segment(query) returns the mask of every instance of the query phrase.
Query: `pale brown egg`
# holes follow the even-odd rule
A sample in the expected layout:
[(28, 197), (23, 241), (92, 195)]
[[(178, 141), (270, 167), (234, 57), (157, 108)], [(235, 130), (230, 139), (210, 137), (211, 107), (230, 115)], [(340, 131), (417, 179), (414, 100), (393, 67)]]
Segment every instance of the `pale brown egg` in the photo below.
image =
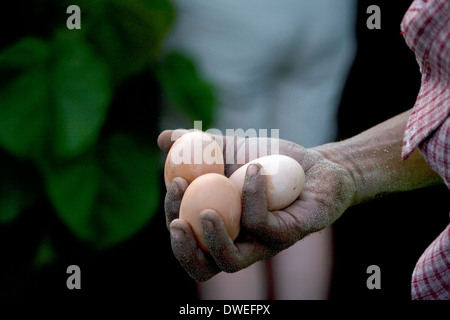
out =
[(164, 177), (167, 190), (175, 177), (180, 177), (186, 180), (189, 184), (198, 177), (206, 173), (213, 173), (224, 174), (224, 160), (222, 151), (218, 143), (209, 135), (200, 131), (193, 131), (185, 134), (178, 138), (172, 146), (167, 156), (165, 164)]
[(271, 211), (284, 209), (298, 198), (304, 186), (305, 180), (305, 175), (302, 166), (294, 159), (290, 157), (282, 155), (269, 155), (253, 160), (241, 167), (232, 174), (229, 179), (231, 180), (241, 195), (247, 168), (251, 163), (259, 163), (262, 167), (262, 174), (266, 175), (266, 193), (268, 206), (268, 210)]
[(238, 236), (240, 229), (241, 207), (241, 197), (231, 181), (223, 175), (214, 173), (209, 173), (201, 176), (194, 180), (188, 187), (184, 193), (180, 207), (180, 213), (179, 217), (186, 220), (190, 225), (201, 248), (208, 252), (204, 238), (199, 215), (204, 209), (211, 209), (216, 211), (221, 217), (223, 221), (230, 238), (234, 241)]

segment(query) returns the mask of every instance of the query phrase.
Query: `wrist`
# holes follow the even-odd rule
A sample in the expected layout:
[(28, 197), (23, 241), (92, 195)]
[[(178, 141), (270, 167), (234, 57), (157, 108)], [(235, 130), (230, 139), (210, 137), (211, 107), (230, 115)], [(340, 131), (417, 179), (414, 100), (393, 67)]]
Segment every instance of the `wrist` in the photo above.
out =
[(359, 191), (360, 187), (361, 176), (360, 171), (356, 165), (356, 163), (347, 158), (347, 150), (345, 150), (345, 146), (340, 142), (334, 142), (311, 148), (311, 150), (319, 153), (325, 160), (331, 163), (333, 167), (338, 168), (337, 170), (341, 171), (341, 175), (343, 179), (348, 186), (347, 189), (348, 191), (349, 207), (361, 202), (361, 196)]
[(315, 149), (330, 161), (345, 169), (353, 181), (355, 188), (355, 194), (352, 205), (356, 204), (390, 193), (406, 191), (441, 183), (439, 176), (429, 168), (419, 151), (415, 150), (407, 160), (402, 160), (401, 153), (403, 142), (403, 135), (409, 114), (407, 111), (353, 137), (349, 139), (320, 146)]
[[(371, 200), (385, 193), (394, 192), (398, 187), (393, 183), (392, 178), (390, 165), (383, 162), (381, 159), (386, 158), (393, 159), (395, 152), (390, 148), (384, 148), (380, 145), (377, 145), (376, 141), (367, 141), (364, 139), (358, 139), (352, 138), (347, 140), (327, 144), (316, 148), (316, 151), (320, 152), (326, 159), (340, 167), (346, 172), (353, 186), (354, 193), (352, 197), (351, 206)], [(401, 161), (399, 152), (397, 160)]]

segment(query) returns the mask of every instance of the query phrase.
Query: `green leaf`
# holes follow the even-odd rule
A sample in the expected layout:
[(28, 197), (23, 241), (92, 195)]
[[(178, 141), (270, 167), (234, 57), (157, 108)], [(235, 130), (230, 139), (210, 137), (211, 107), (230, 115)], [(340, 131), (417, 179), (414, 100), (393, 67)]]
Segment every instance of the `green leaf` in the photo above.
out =
[(95, 143), (99, 131), (105, 119), (112, 93), (108, 67), (94, 53), (86, 41), (75, 33), (68, 30), (57, 32), (52, 43), (56, 57), (52, 72), (53, 85), (51, 87), (54, 116), (53, 128), (51, 131), (54, 136), (54, 151), (57, 156), (64, 157), (71, 157), (82, 153)]
[[(49, 53), (48, 47), (46, 43), (38, 38), (32, 37), (26, 37), (21, 40), (15, 44), (1, 52), (0, 57), (0, 67), (2, 71), (20, 69), (25, 69), (28, 67), (32, 67), (41, 64), (46, 61)], [(4, 75), (3, 71), (0, 77), (4, 80)]]
[(36, 38), (25, 38), (7, 49), (0, 54), (0, 133), (0, 144), (8, 151), (18, 156), (30, 155), (32, 151), (41, 146), (49, 113), (48, 104), (48, 92), (47, 88), (48, 78), (45, 67), (45, 63), (49, 53), (48, 45)]
[(41, 241), (39, 245), (35, 254), (33, 265), (36, 270), (37, 270), (51, 264), (52, 263), (56, 260), (56, 253), (50, 238), (47, 234)]
[(174, 52), (165, 56), (157, 70), (156, 74), (161, 85), (166, 98), (171, 105), (188, 116), (191, 121), (199, 120), (203, 121), (203, 127), (206, 128), (210, 126), (212, 122), (215, 103), (215, 94), (212, 86), (208, 83), (199, 75), (195, 66), (191, 59), (179, 53)]
[(126, 77), (139, 71), (145, 64), (153, 62), (159, 56), (161, 44), (174, 18), (173, 8), (168, 0), (126, 0), (111, 0), (107, 1), (87, 1), (85, 7), (91, 14), (88, 28), (90, 28), (89, 38), (100, 53), (109, 63), (113, 69), (115, 81), (119, 82)]
[(28, 165), (19, 162), (10, 156), (0, 150), (0, 157), (1, 161), (0, 172), (0, 223), (8, 223), (13, 221), (23, 210), (23, 209), (32, 204), (40, 192), (39, 187), (36, 182), (38, 181), (38, 177), (35, 171)]
[(158, 181), (160, 166), (160, 160), (159, 153), (151, 149), (125, 134), (115, 134), (97, 149), (74, 161), (58, 168), (52, 167), (47, 168), (46, 176), (48, 192), (52, 202), (61, 218), (78, 237), (96, 246), (103, 247), (114, 244), (131, 236), (148, 222), (156, 210), (159, 200), (159, 185)]
[(1, 179), (2, 179), (0, 187), (0, 223), (8, 223), (13, 221), (22, 211), (25, 208), (32, 203), (35, 198), (35, 196), (32, 191), (27, 188), (27, 186), (16, 182), (16, 178), (9, 175), (6, 177), (2, 175)]
[(7, 223), (13, 221), (20, 213), (23, 208), (23, 197), (23, 191), (19, 186), (14, 184), (10, 184), (11, 180), (3, 180), (0, 189), (0, 223)]
[(82, 153), (95, 143), (99, 131), (104, 121), (112, 93), (112, 86), (109, 79), (109, 71), (105, 63), (98, 59), (84, 38), (68, 30), (57, 32), (49, 45), (36, 38), (26, 38), (9, 48), (0, 55), (0, 72), (1, 76), (0, 97), (0, 144), (11, 153), (20, 157), (38, 157), (45, 153), (50, 146), (53, 155), (60, 157), (72, 157)]

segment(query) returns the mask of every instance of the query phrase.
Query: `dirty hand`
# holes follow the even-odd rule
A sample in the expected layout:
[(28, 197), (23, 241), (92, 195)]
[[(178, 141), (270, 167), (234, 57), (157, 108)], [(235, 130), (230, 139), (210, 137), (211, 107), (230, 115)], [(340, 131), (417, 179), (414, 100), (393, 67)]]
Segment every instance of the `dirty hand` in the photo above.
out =
[[(205, 210), (199, 214), (209, 253), (204, 252), (198, 245), (189, 224), (184, 220), (179, 218), (179, 209), (183, 195), (188, 185), (183, 178), (175, 178), (167, 191), (165, 202), (165, 209), (167, 226), (170, 231), (172, 248), (175, 256), (191, 277), (198, 281), (205, 281), (222, 271), (229, 272), (236, 272), (258, 261), (270, 258), (282, 250), (292, 245), (310, 233), (324, 229), (334, 222), (352, 203), (355, 192), (354, 182), (348, 171), (341, 166), (327, 159), (319, 152), (312, 149), (307, 149), (288, 141), (279, 140), (279, 154), (290, 156), (301, 164), (305, 173), (306, 181), (300, 197), (288, 207), (280, 211), (268, 212), (265, 191), (265, 176), (260, 174), (260, 165), (252, 165), (248, 167), (243, 189), (241, 228), (238, 238), (233, 242), (228, 235), (219, 214), (212, 210)], [(258, 138), (214, 137), (218, 139), (224, 139), (224, 157), (227, 147), (233, 146), (236, 154), (244, 144), (248, 146), (262, 142), (258, 139), (266, 139), (269, 146), (273, 139)], [(168, 152), (172, 144), (172, 131), (165, 131), (158, 137), (158, 144), (162, 151)], [(225, 165), (225, 175), (230, 176), (240, 165), (234, 163)], [(253, 160), (247, 153), (246, 162)]]

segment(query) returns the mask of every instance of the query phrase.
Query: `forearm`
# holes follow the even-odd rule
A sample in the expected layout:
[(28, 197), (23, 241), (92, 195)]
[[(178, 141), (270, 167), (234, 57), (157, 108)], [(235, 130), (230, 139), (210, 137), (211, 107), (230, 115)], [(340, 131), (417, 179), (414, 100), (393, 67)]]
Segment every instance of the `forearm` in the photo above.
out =
[(357, 204), (374, 198), (382, 194), (411, 190), (443, 182), (438, 175), (430, 169), (418, 150), (414, 151), (408, 159), (403, 161), (401, 157), (401, 151), (406, 123), (411, 111), (409, 110), (367, 130), (347, 140), (324, 145), (314, 148), (331, 161), (347, 169), (355, 182), (355, 193), (352, 204)]

